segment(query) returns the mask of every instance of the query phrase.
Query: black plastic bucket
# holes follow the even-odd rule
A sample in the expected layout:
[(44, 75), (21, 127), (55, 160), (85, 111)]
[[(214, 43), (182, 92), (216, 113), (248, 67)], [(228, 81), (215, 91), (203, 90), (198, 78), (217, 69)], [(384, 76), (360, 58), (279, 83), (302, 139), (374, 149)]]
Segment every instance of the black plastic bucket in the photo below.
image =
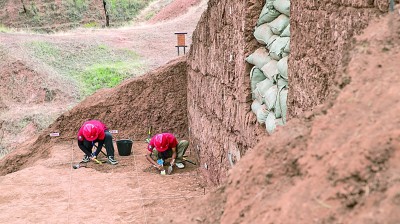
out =
[(132, 140), (126, 139), (121, 139), (116, 141), (117, 146), (119, 155), (122, 156), (129, 156), (131, 154), (132, 144), (133, 144)]

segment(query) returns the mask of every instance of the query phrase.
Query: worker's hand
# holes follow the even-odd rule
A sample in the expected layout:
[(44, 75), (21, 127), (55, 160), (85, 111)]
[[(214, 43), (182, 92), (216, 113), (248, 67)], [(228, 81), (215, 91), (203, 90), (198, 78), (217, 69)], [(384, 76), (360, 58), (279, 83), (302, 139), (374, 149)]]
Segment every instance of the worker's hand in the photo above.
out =
[(157, 169), (161, 171), (164, 170), (164, 166), (163, 165), (159, 165), (158, 164)]
[(164, 169), (163, 165), (160, 165), (156, 164), (158, 165), (154, 165), (152, 166), (156, 168), (160, 171), (164, 170)]
[(175, 165), (175, 159), (172, 159), (170, 163), (170, 165), (171, 167)]
[(97, 158), (97, 157), (93, 152), (90, 157), (91, 160), (96, 160)]

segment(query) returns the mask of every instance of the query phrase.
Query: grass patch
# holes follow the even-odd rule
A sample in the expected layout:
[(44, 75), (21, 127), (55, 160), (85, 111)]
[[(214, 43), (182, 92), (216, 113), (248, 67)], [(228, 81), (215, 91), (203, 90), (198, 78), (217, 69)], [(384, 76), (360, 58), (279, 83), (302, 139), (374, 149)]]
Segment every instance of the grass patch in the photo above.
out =
[(146, 21), (151, 19), (152, 18), (153, 18), (156, 13), (157, 12), (152, 11), (150, 12), (149, 12), (144, 16), (146, 17), (144, 17)]
[[(122, 82), (123, 80), (132, 76), (131, 72), (133, 65), (126, 62), (114, 62), (116, 63), (101, 64), (97, 64), (93, 65), (85, 70), (82, 74), (80, 79), (83, 86), (83, 95), (90, 95), (99, 89), (106, 88), (111, 88), (116, 86)], [(141, 67), (140, 63), (137, 63), (136, 65), (137, 69)]]
[(85, 28), (96, 28), (101, 26), (96, 22), (89, 22), (91, 23), (87, 23), (82, 26)]
[(106, 0), (108, 4), (105, 6), (108, 6), (108, 10), (110, 14), (111, 18), (116, 18), (113, 20), (122, 21), (128, 21), (133, 19), (139, 12), (141, 10), (147, 6), (151, 1), (145, 0)]
[(135, 51), (127, 49), (115, 49), (103, 43), (97, 44), (65, 43), (57, 44), (41, 41), (25, 42), (25, 46), (28, 50), (29, 55), (39, 63), (45, 64), (53, 69), (62, 76), (73, 79), (79, 87), (81, 93), (78, 98), (83, 98), (101, 88), (107, 88), (116, 86), (122, 81), (127, 78), (134, 77), (142, 74), (145, 70), (143, 62)]
[(0, 33), (9, 33), (11, 30), (7, 27), (2, 24), (0, 24)]
[(31, 43), (30, 41), (31, 47), (36, 55), (45, 55), (52, 58), (52, 61), (56, 60), (56, 58), (61, 52), (59, 48), (53, 44), (48, 42), (38, 41), (32, 41)]

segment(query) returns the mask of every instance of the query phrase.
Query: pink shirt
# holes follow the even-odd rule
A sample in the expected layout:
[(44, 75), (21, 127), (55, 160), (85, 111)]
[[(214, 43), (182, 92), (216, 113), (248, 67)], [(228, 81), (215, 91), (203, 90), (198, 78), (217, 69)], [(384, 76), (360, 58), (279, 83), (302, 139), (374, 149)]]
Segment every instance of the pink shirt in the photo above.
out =
[(88, 120), (90, 121), (86, 121), (81, 127), (78, 132), (78, 141), (82, 141), (86, 139), (85, 138), (83, 135), (83, 128), (85, 124), (91, 124), (97, 127), (100, 132), (98, 136), (97, 140), (103, 140), (105, 139), (105, 135), (104, 131), (109, 129), (103, 123), (97, 120)]
[[(178, 145), (178, 142), (176, 138), (173, 134), (169, 133), (162, 133), (163, 137), (165, 137), (167, 140), (168, 144), (168, 148), (167, 150), (174, 148)], [(155, 148), (155, 137), (152, 137), (148, 145), (148, 151), (152, 152), (153, 148)]]

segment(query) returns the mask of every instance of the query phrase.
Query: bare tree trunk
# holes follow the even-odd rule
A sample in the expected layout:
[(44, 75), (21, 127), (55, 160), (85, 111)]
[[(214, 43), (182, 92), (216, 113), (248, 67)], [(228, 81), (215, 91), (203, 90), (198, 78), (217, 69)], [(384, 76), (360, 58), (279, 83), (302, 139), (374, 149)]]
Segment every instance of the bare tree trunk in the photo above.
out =
[(26, 8), (23, 0), (21, 0), (21, 2), (23, 7), (24, 13), (27, 13), (27, 9)]
[(106, 19), (106, 26), (109, 27), (109, 16), (106, 5), (106, 3), (107, 5), (106, 0), (103, 0), (103, 5), (105, 13)]

